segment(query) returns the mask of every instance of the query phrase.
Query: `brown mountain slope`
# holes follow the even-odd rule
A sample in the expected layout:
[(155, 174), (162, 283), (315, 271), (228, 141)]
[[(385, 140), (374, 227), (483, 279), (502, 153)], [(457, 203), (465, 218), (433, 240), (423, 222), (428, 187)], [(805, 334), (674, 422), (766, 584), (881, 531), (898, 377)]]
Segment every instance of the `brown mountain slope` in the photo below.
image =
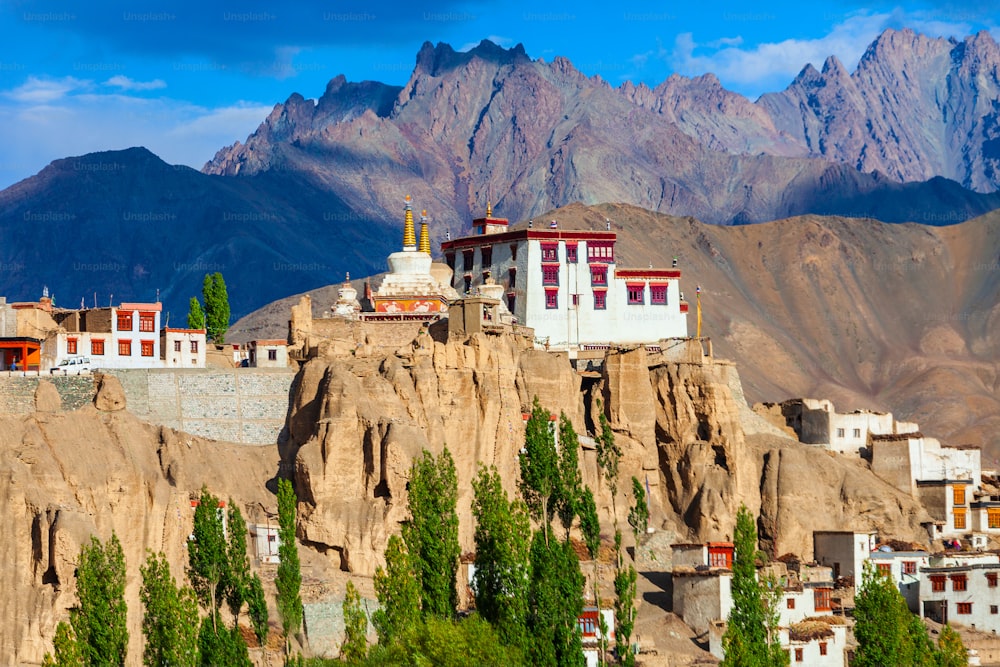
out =
[[(547, 214), (565, 227), (603, 228), (609, 218), (620, 235), (619, 261), (624, 265), (666, 265), (676, 255), (684, 272), (682, 288), (692, 305), (688, 331), (695, 333), (694, 286), (702, 285), (703, 335), (712, 337), (718, 355), (737, 361), (749, 401), (778, 400), (795, 396), (830, 397), (841, 411), (867, 407), (891, 410), (901, 417), (919, 421), (925, 433), (959, 443), (985, 444), (984, 465), (992, 465), (1000, 453), (1000, 395), (996, 371), (1000, 340), (995, 324), (1000, 312), (1000, 211), (950, 228), (936, 228), (917, 225), (888, 225), (873, 220), (807, 216), (751, 226), (721, 227), (655, 213), (627, 205), (569, 206)], [(235, 324), (230, 337), (284, 336), (290, 300), (273, 304)], [(336, 299), (335, 287), (312, 292), (317, 315)]]

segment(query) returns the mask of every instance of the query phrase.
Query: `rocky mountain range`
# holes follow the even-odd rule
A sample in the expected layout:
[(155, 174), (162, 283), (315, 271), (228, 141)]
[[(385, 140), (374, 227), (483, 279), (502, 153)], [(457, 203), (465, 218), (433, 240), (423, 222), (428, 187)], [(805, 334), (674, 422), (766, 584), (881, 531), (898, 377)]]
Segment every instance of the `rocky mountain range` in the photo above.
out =
[(985, 32), (960, 42), (923, 37), (906, 30), (882, 34), (850, 76), (833, 58), (818, 72), (808, 65), (787, 89), (754, 102), (724, 89), (712, 74), (690, 79), (674, 75), (656, 88), (626, 84), (615, 89), (598, 77), (586, 77), (564, 59), (532, 60), (520, 46), (506, 50), (487, 41), (463, 54), (446, 45), (424, 45), (405, 87), (334, 78), (316, 102), (295, 94), (278, 106), (247, 141), (221, 150), (202, 172), (166, 164), (142, 148), (62, 159), (0, 193), (0, 293), (17, 300), (38, 297), (44, 284), (65, 304), (162, 298), (177, 323), (207, 272), (221, 270), (229, 284), (234, 315), (241, 316), (277, 298), (342, 280), (346, 271), (365, 276), (384, 269), (384, 257), (397, 246), (403, 195), (408, 194), (432, 216), (432, 234), (461, 233), (492, 199), (497, 213), (519, 221), (569, 203), (620, 202), (715, 223), (757, 222), (801, 214), (833, 214), (938, 225), (955, 223), (1000, 207), (996, 186), (997, 45)]
[(753, 101), (725, 89), (711, 73), (692, 79), (675, 75), (653, 89), (627, 83), (615, 89), (599, 77), (585, 77), (567, 59), (531, 60), (520, 45), (508, 50), (487, 41), (463, 54), (444, 44), (422, 46), (409, 82), (400, 89), (372, 82), (353, 84), (335, 78), (316, 102), (295, 94), (276, 108), (249, 139), (220, 151), (203, 169), (211, 174), (244, 175), (283, 170), (309, 175), (354, 207), (394, 212), (404, 191), (414, 193), (452, 232), (462, 228), (491, 198), (503, 214), (519, 220), (571, 202), (621, 202), (714, 223), (757, 222), (806, 213), (837, 214), (933, 224), (955, 222), (996, 207), (996, 201), (971, 198), (957, 184), (986, 194), (997, 189), (1000, 48), (985, 31), (960, 42), (889, 30), (872, 43), (852, 75), (832, 56), (819, 71), (808, 64), (786, 90)]

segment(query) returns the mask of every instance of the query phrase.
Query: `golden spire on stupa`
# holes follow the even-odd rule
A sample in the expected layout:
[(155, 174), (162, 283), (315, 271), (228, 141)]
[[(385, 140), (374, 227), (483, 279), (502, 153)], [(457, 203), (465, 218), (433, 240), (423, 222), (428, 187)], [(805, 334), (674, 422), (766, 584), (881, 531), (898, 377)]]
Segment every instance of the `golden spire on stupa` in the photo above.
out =
[(421, 225), (419, 246), (418, 250), (429, 255), (431, 254), (431, 250), (428, 226), (428, 219), (426, 210), (421, 210)]
[(488, 200), (486, 210), (486, 217), (488, 218), (492, 217), (492, 207), (491, 202), (492, 201)]
[(416, 241), (413, 215), (411, 205), (411, 198), (408, 193), (405, 197), (404, 237), (403, 240), (403, 250), (415, 250), (416, 246)]

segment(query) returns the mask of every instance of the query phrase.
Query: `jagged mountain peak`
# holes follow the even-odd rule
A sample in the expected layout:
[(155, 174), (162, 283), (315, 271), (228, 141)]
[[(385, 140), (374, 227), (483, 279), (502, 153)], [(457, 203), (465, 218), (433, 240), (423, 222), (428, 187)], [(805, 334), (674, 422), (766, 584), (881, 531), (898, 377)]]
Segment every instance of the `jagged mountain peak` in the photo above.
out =
[(519, 62), (526, 62), (530, 61), (521, 42), (508, 50), (487, 39), (483, 39), (476, 47), (464, 52), (454, 50), (449, 44), (440, 42), (435, 46), (428, 41), (423, 44), (417, 55), (414, 74), (423, 73), (433, 76), (439, 76), (449, 71), (463, 66), (471, 60), (476, 59), (500, 65), (507, 65)]

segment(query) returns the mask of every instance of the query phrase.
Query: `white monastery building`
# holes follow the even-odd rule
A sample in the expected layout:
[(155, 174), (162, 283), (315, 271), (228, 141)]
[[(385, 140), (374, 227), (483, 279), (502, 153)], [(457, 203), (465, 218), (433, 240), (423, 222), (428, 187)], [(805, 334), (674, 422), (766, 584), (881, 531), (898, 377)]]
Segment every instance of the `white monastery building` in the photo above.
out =
[(554, 221), (545, 228), (537, 228), (530, 221), (527, 228), (511, 230), (507, 219), (493, 217), (488, 205), (486, 217), (473, 220), (473, 235), (443, 242), (442, 249), (453, 274), (453, 287), (461, 294), (468, 295), (483, 286), (495, 283), (502, 285), (507, 308), (520, 324), (534, 329), (537, 340), (555, 347), (580, 347), (613, 343), (642, 343), (687, 336), (687, 304), (681, 301), (679, 286), (681, 271), (676, 268), (622, 268), (616, 262), (616, 235), (613, 231), (561, 230)]

